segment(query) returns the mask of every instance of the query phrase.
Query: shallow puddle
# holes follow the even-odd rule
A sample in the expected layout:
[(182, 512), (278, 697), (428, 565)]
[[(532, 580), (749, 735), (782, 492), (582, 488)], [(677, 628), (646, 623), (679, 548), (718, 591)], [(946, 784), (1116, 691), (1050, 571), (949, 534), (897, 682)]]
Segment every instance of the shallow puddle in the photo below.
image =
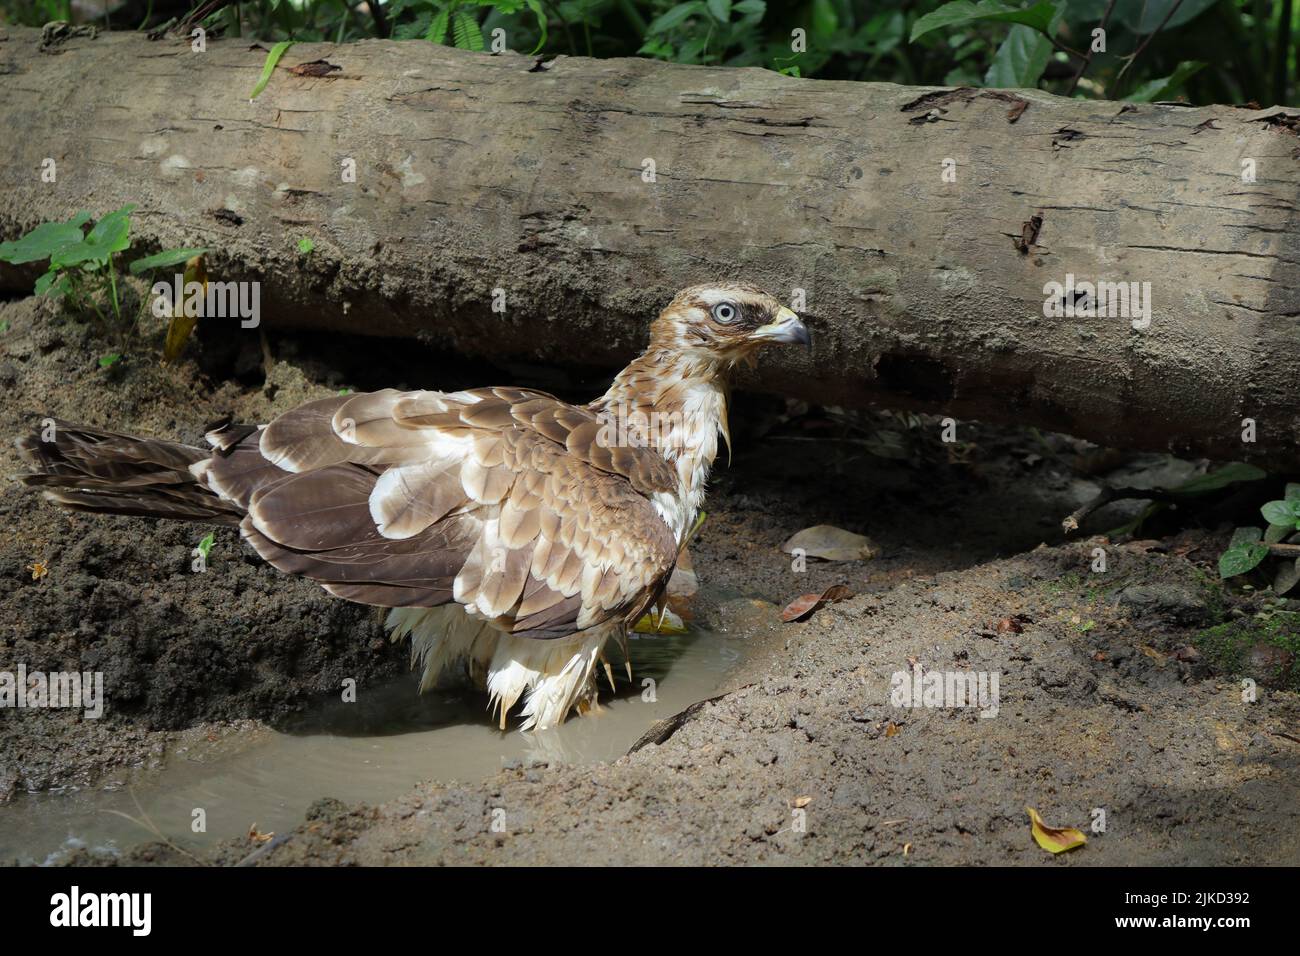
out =
[[(201, 846), (247, 833), (252, 824), (263, 833), (285, 831), (299, 823), (311, 802), (328, 795), (349, 803), (377, 804), (401, 796), (422, 780), (477, 782), (516, 758), (588, 763), (616, 760), (654, 723), (715, 692), (729, 671), (751, 652), (753, 643), (743, 635), (700, 631), (682, 636), (633, 637), (630, 643), (635, 682), (629, 685), (620, 661), (614, 658), (618, 693), (612, 696), (605, 681), (600, 711), (544, 732), (499, 731), (486, 709), (486, 695), (459, 689), (417, 695), (415, 673), (371, 689), (359, 688), (356, 704), (329, 701), (284, 727), (228, 736), (205, 746), (179, 746), (168, 753), (163, 770), (139, 776), (131, 785), (60, 793), (20, 794), (0, 810), (0, 858), (29, 863), (55, 862), (65, 850), (83, 846), (115, 850), (158, 839), (145, 820), (182, 849)], [(206, 833), (191, 832), (196, 808), (206, 813)]]

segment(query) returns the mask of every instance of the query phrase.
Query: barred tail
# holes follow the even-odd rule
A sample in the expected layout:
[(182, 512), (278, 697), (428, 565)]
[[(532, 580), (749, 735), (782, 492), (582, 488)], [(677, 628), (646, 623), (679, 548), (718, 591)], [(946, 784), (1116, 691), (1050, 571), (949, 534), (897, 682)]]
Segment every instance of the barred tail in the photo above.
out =
[(175, 442), (117, 434), (92, 427), (47, 419), (42, 427), (14, 442), (21, 456), (34, 470), (18, 478), (24, 485), (43, 489), (45, 498), (77, 511), (238, 524), (244, 513), (236, 504), (222, 499), (198, 482), (190, 467), (212, 456), (212, 452)]

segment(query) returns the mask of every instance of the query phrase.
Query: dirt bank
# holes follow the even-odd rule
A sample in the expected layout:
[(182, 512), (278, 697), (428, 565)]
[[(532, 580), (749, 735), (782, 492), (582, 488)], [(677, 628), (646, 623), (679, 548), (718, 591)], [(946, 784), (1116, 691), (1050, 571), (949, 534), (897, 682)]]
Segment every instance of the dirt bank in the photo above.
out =
[[(1252, 649), (1295, 644), (1299, 604), (1225, 592), (1210, 571), (1227, 535), (1216, 513), (1201, 516), (1206, 528), (1109, 549), (1107, 573), (1090, 571), (1095, 540), (1034, 550), (1041, 542), (1060, 542), (1059, 519), (1094, 492), (1099, 475), (1180, 476), (1194, 466), (1167, 460), (1124, 459), (1058, 436), (962, 424), (957, 445), (943, 445), (933, 420), (881, 415), (853, 423), (772, 399), (740, 396), (732, 418), (738, 456), (718, 474), (693, 557), (707, 593), (691, 608), (700, 624), (746, 634), (763, 648), (732, 680), (733, 692), (700, 708), (672, 734), (615, 763), (591, 767), (517, 766), (481, 782), (427, 784), (379, 808), (345, 807), (322, 793), (301, 827), (264, 845), (236, 839), (204, 853), (214, 862), (310, 863), (465, 862), (1050, 862), (1029, 838), (1024, 805), (1034, 805), (1051, 824), (1090, 827), (1094, 808), (1105, 810), (1107, 830), (1064, 859), (1076, 863), (1296, 863), (1297, 749), (1298, 698)], [(0, 794), (102, 784), (148, 772), (178, 736), (208, 740), (280, 723), (356, 678), (362, 685), (405, 672), (405, 650), (386, 645), (374, 614), (277, 575), (219, 530), (206, 573), (191, 572), (191, 551), (208, 528), (65, 514), (11, 488), (0, 500), (0, 668), (103, 670), (110, 704), (99, 722), (52, 710), (0, 713)], [(26, 300), (0, 307), (0, 382), (9, 397), (0, 412), (0, 434), (13, 435), (44, 413), (197, 442), (204, 423), (228, 412), (257, 422), (311, 397), (386, 384), (450, 388), (496, 381), (532, 382), (574, 396), (599, 392), (603, 370), (547, 371), (474, 365), (435, 352), (318, 338), (231, 339), (208, 334), (175, 369), (156, 364), (161, 328), (105, 370), (98, 359), (111, 348), (92, 332)], [(998, 716), (953, 709), (898, 710), (889, 703), (891, 674), (913, 668), (999, 674)], [(882, 551), (872, 562), (814, 563), (797, 575), (779, 545), (794, 531), (821, 522), (870, 534)], [(802, 623), (780, 624), (777, 606), (832, 584), (846, 584), (859, 595)], [(71, 861), (187, 861), (172, 849), (140, 846), (119, 857), (72, 855)], [(1258, 701), (1245, 704), (1233, 673), (1244, 668), (1260, 680)], [(1097, 514), (1084, 533), (1117, 525), (1126, 505)], [(4, 443), (0, 471), (17, 472), (17, 458)], [(794, 808), (806, 813), (806, 831), (793, 830)]]

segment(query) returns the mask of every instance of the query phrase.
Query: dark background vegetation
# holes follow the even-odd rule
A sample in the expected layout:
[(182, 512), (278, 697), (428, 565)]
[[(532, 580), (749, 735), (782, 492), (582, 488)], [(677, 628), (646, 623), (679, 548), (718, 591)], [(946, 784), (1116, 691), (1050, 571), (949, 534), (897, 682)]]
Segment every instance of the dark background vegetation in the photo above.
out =
[[(507, 48), (540, 55), (649, 56), (683, 63), (762, 67), (800, 76), (929, 85), (1032, 87), (1083, 97), (1154, 101), (1184, 99), (1194, 103), (1293, 104), (1298, 84), (1294, 0), (983, 0), (977, 4), (936, 0), (823, 0), (788, 4), (761, 0), (463, 0), (263, 0), (235, 3), (219, 0), (0, 0), (0, 22), (40, 26), (55, 19), (95, 24), (103, 28), (187, 31), (200, 24), (212, 35), (235, 35), (265, 41), (349, 41), (382, 36), (413, 42), (440, 42), (473, 49), (491, 48), (496, 28)], [(946, 22), (918, 35), (918, 23), (937, 12)], [(1093, 30), (1105, 25), (1105, 51), (1094, 50)], [(792, 30), (804, 30), (804, 50), (792, 51)]]

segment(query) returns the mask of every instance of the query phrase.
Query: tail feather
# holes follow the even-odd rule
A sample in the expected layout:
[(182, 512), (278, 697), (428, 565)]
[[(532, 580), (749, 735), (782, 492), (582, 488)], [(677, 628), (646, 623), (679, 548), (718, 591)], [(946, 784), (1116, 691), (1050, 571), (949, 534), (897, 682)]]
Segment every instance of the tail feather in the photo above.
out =
[(221, 498), (198, 482), (190, 467), (212, 456), (209, 451), (176, 442), (125, 435), (53, 419), (52, 424), (14, 441), (20, 455), (34, 470), (18, 478), (24, 485), (41, 489), (46, 498), (73, 510), (187, 520), (215, 521), (236, 526), (244, 514), (238, 506)]

